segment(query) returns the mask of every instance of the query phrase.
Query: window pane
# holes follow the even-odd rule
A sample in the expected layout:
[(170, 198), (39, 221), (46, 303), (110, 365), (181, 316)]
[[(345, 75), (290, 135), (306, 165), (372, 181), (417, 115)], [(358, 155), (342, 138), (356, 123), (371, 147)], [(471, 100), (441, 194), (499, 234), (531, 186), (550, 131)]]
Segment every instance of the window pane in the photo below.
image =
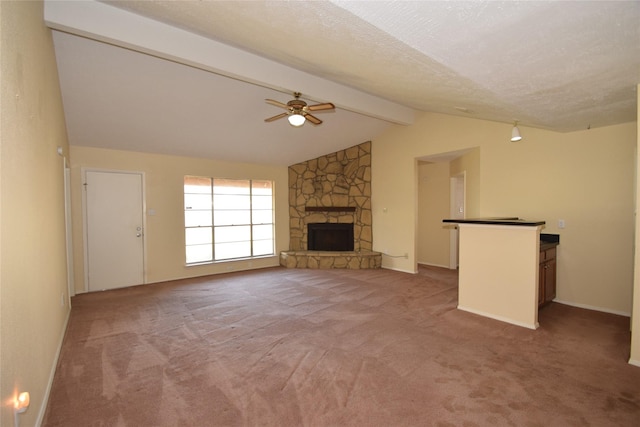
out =
[(255, 195), (267, 195), (271, 196), (272, 194), (272, 182), (270, 181), (263, 181), (256, 180), (252, 181), (252, 193)]
[(205, 262), (213, 260), (212, 249), (212, 245), (206, 245), (186, 246), (186, 262), (189, 263)]
[(191, 245), (208, 244), (212, 243), (212, 227), (200, 227), (198, 228), (187, 228), (185, 231), (185, 239), (186, 245)]
[(184, 176), (185, 227), (186, 257), (188, 263), (197, 263), (248, 257), (274, 254), (274, 241), (273, 182), (262, 180), (215, 179), (206, 177)]
[(274, 253), (273, 248), (273, 240), (260, 240), (254, 241), (253, 248), (253, 255), (256, 256), (266, 255), (270, 255)]
[(223, 225), (243, 225), (251, 223), (251, 211), (247, 210), (232, 210), (228, 211), (224, 210), (216, 210), (214, 216), (214, 225), (218, 226)]
[(236, 258), (247, 257), (251, 256), (250, 242), (239, 242), (227, 243), (215, 244), (215, 255), (216, 260)]
[(251, 238), (250, 233), (250, 226), (228, 226), (224, 227), (215, 227), (215, 243), (233, 242), (244, 241), (250, 241)]
[(212, 210), (211, 199), (211, 195), (199, 194), (185, 194), (185, 210)]
[(205, 211), (185, 211), (185, 227), (212, 226), (212, 215), (210, 209)]
[(271, 224), (273, 221), (273, 211), (271, 210), (254, 210), (252, 213), (252, 220), (254, 224)]
[(262, 240), (269, 239), (269, 240), (273, 239), (273, 227), (270, 223), (269, 225), (261, 225), (253, 226), (253, 240)]
[(214, 181), (214, 194), (233, 194), (250, 195), (250, 180), (241, 180), (219, 179), (215, 178)]
[(255, 209), (271, 209), (272, 207), (272, 197), (270, 196), (256, 196), (254, 195), (252, 199), (252, 208)]
[(211, 178), (198, 177), (190, 176), (185, 176), (184, 181), (184, 193), (192, 193), (211, 194)]
[(214, 195), (214, 206), (216, 210), (222, 209), (227, 210), (235, 210), (250, 209), (250, 196), (238, 195)]

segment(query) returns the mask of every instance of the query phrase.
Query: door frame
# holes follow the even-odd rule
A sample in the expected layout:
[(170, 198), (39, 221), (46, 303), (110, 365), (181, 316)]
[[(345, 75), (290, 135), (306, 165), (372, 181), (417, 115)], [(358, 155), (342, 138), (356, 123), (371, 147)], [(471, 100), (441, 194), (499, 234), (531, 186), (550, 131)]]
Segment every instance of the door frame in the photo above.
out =
[(82, 211), (83, 229), (83, 265), (84, 293), (89, 292), (89, 268), (88, 264), (89, 260), (88, 245), (88, 215), (87, 208), (86, 185), (87, 181), (86, 176), (88, 172), (114, 173), (125, 174), (133, 174), (141, 176), (142, 213), (143, 241), (143, 255), (142, 266), (143, 284), (147, 284), (147, 247), (146, 232), (147, 228), (146, 223), (146, 198), (145, 187), (146, 189), (145, 174), (143, 171), (131, 171), (125, 170), (85, 167), (81, 167), (81, 174)]
[(74, 258), (72, 224), (73, 224), (72, 215), (71, 190), (71, 169), (66, 157), (63, 157), (64, 190), (65, 210), (65, 238), (66, 246), (67, 268), (68, 303), (71, 307), (71, 297), (75, 296), (75, 279), (74, 274), (75, 270), (74, 265)]

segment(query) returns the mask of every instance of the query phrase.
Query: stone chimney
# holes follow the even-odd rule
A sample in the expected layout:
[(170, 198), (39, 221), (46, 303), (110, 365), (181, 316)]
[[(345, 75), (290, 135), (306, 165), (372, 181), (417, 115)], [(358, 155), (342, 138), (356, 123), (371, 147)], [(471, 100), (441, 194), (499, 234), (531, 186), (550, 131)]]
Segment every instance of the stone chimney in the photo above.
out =
[(369, 141), (343, 150), (290, 166), (289, 171), (290, 240), (290, 251), (307, 251), (307, 223), (354, 223), (354, 251), (372, 251), (371, 180), (371, 142)]

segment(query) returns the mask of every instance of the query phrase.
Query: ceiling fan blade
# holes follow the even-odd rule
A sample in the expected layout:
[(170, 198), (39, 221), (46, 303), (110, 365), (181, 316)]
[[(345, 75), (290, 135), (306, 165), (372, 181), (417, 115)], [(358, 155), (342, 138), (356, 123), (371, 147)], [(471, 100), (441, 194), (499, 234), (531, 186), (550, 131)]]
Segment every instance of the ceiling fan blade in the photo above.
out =
[(314, 124), (318, 125), (322, 123), (322, 120), (321, 120), (314, 116), (310, 114), (306, 114), (304, 117), (309, 121)]
[(320, 104), (317, 104), (306, 107), (307, 110), (312, 111), (317, 111), (333, 109), (335, 108), (334, 104), (330, 103), (324, 103)]
[(275, 116), (268, 118), (263, 121), (267, 122), (271, 122), (287, 116), (290, 115), (287, 113), (282, 113)]
[(270, 104), (281, 108), (288, 109), (289, 107), (289, 106), (280, 102), (270, 99), (265, 99), (266, 102)]

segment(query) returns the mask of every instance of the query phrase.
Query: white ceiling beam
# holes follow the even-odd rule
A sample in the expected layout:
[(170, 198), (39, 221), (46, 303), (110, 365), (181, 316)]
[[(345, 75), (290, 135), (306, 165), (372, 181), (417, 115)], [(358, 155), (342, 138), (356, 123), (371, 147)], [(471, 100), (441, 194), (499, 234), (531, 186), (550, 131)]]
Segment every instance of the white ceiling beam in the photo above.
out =
[(44, 13), (46, 25), (53, 29), (104, 42), (198, 68), (243, 81), (284, 92), (301, 91), (306, 98), (322, 102), (333, 102), (337, 107), (403, 125), (413, 124), (414, 110), (378, 97), (335, 83), (247, 52), (178, 28), (96, 1), (62, 1), (46, 0)]

